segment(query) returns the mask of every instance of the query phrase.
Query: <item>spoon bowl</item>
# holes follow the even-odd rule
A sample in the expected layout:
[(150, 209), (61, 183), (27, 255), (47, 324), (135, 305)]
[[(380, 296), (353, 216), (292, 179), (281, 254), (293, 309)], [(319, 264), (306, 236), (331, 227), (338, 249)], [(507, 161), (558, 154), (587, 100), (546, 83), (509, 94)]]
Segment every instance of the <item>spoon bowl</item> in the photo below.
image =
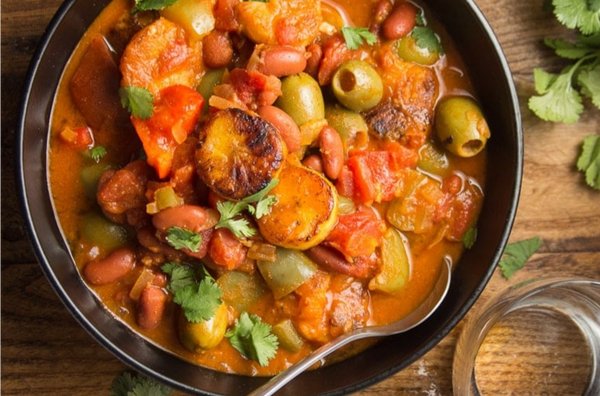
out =
[(434, 313), (444, 299), (449, 289), (451, 277), (451, 265), (450, 261), (444, 261), (439, 278), (427, 298), (411, 313), (398, 321), (385, 325), (359, 328), (335, 338), (309, 354), (286, 370), (277, 375), (256, 390), (248, 394), (248, 396), (271, 396), (301, 373), (309, 368), (318, 361), (342, 347), (350, 343), (364, 338), (388, 336), (405, 332), (419, 325)]

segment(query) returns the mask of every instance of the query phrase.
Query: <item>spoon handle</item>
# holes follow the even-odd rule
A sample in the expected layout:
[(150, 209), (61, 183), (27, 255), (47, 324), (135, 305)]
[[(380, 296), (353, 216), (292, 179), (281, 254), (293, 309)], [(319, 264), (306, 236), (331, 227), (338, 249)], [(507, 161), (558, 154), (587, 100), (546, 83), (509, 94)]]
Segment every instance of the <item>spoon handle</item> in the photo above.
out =
[(280, 389), (297, 376), (312, 366), (312, 365), (343, 346), (358, 339), (374, 335), (359, 331), (346, 333), (323, 345), (290, 367), (274, 377), (263, 385), (246, 396), (271, 396)]

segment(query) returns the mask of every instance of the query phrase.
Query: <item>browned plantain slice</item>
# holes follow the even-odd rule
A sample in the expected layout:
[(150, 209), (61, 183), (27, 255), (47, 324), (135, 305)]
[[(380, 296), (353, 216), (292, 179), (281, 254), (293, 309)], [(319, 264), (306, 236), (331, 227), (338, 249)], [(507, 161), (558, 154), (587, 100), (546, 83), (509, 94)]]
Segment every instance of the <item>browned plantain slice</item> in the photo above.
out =
[(276, 202), (271, 208), (270, 212), (256, 221), (264, 238), (272, 244), (292, 249), (305, 250), (318, 244), (324, 240), (331, 231), (337, 222), (338, 214), (338, 197), (336, 189), (327, 179), (317, 172), (301, 166), (286, 166), (279, 175), (279, 184), (268, 194), (276, 196)]
[(208, 121), (200, 132), (198, 146), (196, 153), (196, 167), (198, 175), (205, 184), (219, 195), (228, 199), (239, 200), (258, 192), (267, 186), (279, 173), (287, 155), (287, 150), (280, 134), (273, 126), (261, 118), (236, 108), (230, 108), (218, 112)]

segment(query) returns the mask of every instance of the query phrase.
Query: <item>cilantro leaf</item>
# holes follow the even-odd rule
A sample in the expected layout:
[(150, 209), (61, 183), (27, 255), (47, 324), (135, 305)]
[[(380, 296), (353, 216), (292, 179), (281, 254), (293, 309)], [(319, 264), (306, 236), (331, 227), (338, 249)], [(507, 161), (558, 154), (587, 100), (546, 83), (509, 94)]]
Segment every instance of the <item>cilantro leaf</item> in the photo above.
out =
[[(252, 214), (257, 218), (260, 218), (269, 212), (272, 205), (276, 203), (276, 198), (273, 196), (267, 196), (268, 192), (272, 190), (279, 183), (279, 179), (273, 179), (267, 186), (258, 192), (237, 202), (223, 201), (217, 203), (217, 209), (221, 216), (219, 221), (215, 226), (216, 229), (221, 228), (228, 228), (238, 238), (250, 237), (256, 234), (256, 230), (250, 226), (248, 220), (243, 218), (235, 219), (235, 217), (245, 210)], [(251, 203), (256, 203), (256, 207), (252, 206)]]
[(166, 396), (172, 393), (173, 391), (170, 387), (159, 382), (153, 379), (140, 374), (134, 376), (128, 372), (122, 372), (113, 382), (111, 388), (111, 392), (110, 396)]
[(242, 312), (233, 329), (229, 330), (225, 335), (229, 340), (230, 344), (245, 357), (256, 361), (262, 366), (268, 365), (268, 361), (275, 356), (279, 343), (277, 337), (271, 333), (271, 327), (268, 323), (264, 323), (258, 315), (250, 315), (246, 312)]
[(173, 247), (178, 250), (183, 249), (187, 249), (191, 251), (196, 253), (198, 252), (202, 242), (202, 236), (195, 232), (191, 231), (178, 227), (170, 227), (167, 231), (166, 241)]
[(530, 109), (540, 118), (546, 121), (569, 123), (577, 122), (583, 110), (582, 100), (580, 94), (573, 88), (571, 80), (575, 69), (579, 62), (563, 70), (560, 74), (556, 75), (548, 73), (538, 68), (534, 69), (535, 88), (539, 95), (535, 95), (530, 98), (528, 104)]
[(550, 48), (554, 49), (556, 54), (559, 56), (567, 59), (576, 60), (589, 55), (593, 53), (596, 49), (587, 45), (580, 43), (574, 44), (562, 39), (554, 39), (544, 38), (544, 44)]
[(412, 31), (410, 35), (414, 38), (417, 45), (422, 48), (427, 49), (431, 52), (438, 52), (443, 55), (443, 49), (440, 42), (439, 38), (431, 28), (427, 26), (415, 26)]
[(374, 45), (377, 41), (377, 36), (373, 33), (369, 31), (366, 27), (342, 27), (341, 30), (343, 36), (346, 43), (347, 48), (351, 50), (356, 50), (362, 45), (364, 40), (368, 45)]
[(542, 240), (538, 237), (528, 239), (516, 242), (507, 245), (503, 253), (503, 256), (499, 263), (499, 267), (503, 275), (506, 279), (510, 279), (515, 272), (522, 268), (527, 261), (539, 248), (542, 244)]
[(105, 148), (102, 146), (94, 146), (90, 151), (90, 156), (94, 161), (99, 162), (101, 158), (105, 156), (107, 152)]
[(468, 249), (472, 248), (472, 247), (476, 241), (477, 237), (477, 228), (475, 227), (470, 227), (465, 234), (462, 239), (463, 245)]
[(170, 262), (162, 265), (161, 270), (169, 276), (169, 282), (167, 286), (167, 290), (174, 294), (185, 287), (189, 285), (193, 285), (197, 282), (196, 269), (191, 266), (174, 263)]
[(582, 0), (553, 0), (554, 12), (559, 22), (571, 29), (579, 29), (584, 35), (592, 34), (600, 31), (600, 8), (598, 5), (598, 1)]
[(135, 5), (133, 9), (132, 8), (132, 13), (135, 13), (141, 11), (157, 10), (161, 10), (177, 2), (177, 0), (135, 0)]
[(198, 323), (209, 319), (213, 317), (216, 309), (222, 304), (221, 296), (223, 292), (211, 277), (206, 277), (201, 282), (188, 285), (178, 289), (174, 295), (173, 300), (176, 304), (180, 305), (186, 318), (193, 323)]
[(582, 150), (577, 162), (577, 169), (585, 173), (585, 178), (588, 185), (595, 189), (600, 190), (600, 136), (594, 135), (590, 135), (585, 138), (582, 145)]
[(581, 92), (585, 95), (589, 97), (594, 105), (600, 109), (600, 62), (591, 67), (581, 70), (577, 78), (578, 82), (581, 87)]
[(132, 86), (128, 86), (119, 88), (119, 93), (122, 106), (128, 110), (131, 115), (141, 119), (147, 119), (151, 117), (153, 112), (153, 96), (148, 89)]

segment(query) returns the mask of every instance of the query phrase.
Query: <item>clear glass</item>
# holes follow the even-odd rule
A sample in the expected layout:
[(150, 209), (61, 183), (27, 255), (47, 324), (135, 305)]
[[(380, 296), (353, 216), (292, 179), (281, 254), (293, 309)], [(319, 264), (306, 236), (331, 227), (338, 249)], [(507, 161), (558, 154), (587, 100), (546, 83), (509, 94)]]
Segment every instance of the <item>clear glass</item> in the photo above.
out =
[[(457, 342), (453, 365), (453, 391), (455, 396), (485, 395), (486, 374), (498, 381), (506, 379), (505, 375), (527, 379), (520, 383), (519, 389), (502, 389), (503, 394), (514, 395), (518, 391), (528, 395), (547, 394), (567, 394), (556, 379), (562, 376), (563, 384), (584, 383), (577, 393), (586, 396), (600, 396), (600, 281), (588, 279), (547, 278), (524, 282), (508, 289), (493, 298), (467, 320)], [(484, 359), (486, 338), (493, 336), (496, 347), (490, 359)], [(546, 371), (545, 378), (539, 382), (529, 380)], [(543, 387), (553, 381), (554, 391), (549, 391)], [(586, 378), (581, 378), (582, 366), (587, 368)]]

